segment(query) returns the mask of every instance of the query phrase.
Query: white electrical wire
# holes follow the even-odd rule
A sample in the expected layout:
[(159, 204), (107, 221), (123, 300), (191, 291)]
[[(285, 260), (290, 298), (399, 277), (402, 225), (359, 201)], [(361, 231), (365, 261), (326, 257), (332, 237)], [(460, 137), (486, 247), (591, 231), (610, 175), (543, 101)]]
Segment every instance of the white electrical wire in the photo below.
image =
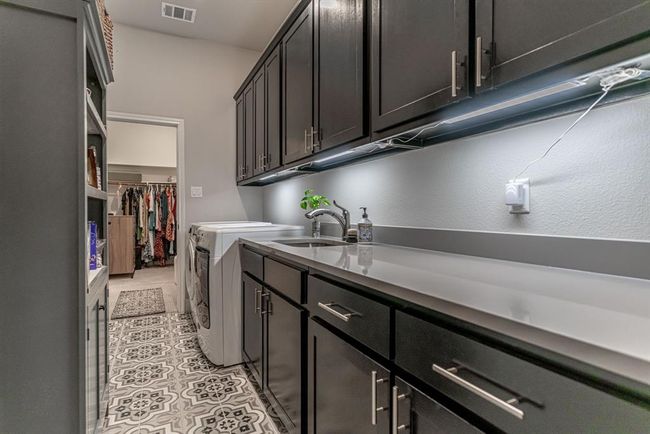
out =
[(399, 140), (402, 144), (406, 144), (420, 136), (423, 132), (434, 129), (441, 125), (445, 123), (445, 121), (441, 121), (437, 123), (424, 128), (419, 131), (418, 133), (411, 137), (405, 140), (400, 137), (397, 137), (389, 139), (388, 141), (389, 147), (391, 143), (393, 141)]
[(614, 86), (630, 79), (639, 77), (641, 75), (642, 71), (637, 68), (629, 68), (618, 70), (600, 80), (600, 84), (602, 89), (602, 93), (569, 127), (557, 137), (541, 156), (527, 164), (524, 169), (519, 172), (512, 180), (515, 182), (532, 166), (546, 157), (556, 145), (560, 143), (565, 136), (603, 99)]

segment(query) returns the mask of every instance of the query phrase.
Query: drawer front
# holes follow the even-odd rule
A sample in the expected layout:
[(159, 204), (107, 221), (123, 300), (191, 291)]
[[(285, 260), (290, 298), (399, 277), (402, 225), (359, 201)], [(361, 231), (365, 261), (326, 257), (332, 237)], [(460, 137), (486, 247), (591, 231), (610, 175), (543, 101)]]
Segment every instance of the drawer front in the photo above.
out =
[(308, 283), (308, 304), (311, 315), (317, 316), (333, 326), (339, 329), (373, 350), (385, 357), (389, 358), (390, 322), (390, 311), (389, 307), (344, 288), (312, 276), (310, 275)]
[(263, 280), (263, 256), (260, 254), (254, 252), (243, 246), (240, 249), (242, 271), (247, 272), (260, 280)]
[(396, 315), (396, 336), (395, 363), (491, 423), (507, 432), (600, 433), (632, 433), (645, 432), (650, 425), (650, 411), (519, 358), (420, 319), (398, 311)]
[(303, 303), (304, 299), (302, 287), (303, 276), (306, 272), (284, 264), (269, 258), (265, 256), (264, 261), (264, 282), (276, 290), (287, 296), (297, 303)]

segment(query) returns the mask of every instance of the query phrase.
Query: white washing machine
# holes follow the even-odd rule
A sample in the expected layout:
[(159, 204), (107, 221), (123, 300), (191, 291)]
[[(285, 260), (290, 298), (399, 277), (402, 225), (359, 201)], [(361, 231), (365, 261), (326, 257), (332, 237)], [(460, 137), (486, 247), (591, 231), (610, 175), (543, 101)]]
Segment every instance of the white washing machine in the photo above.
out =
[(300, 226), (277, 225), (261, 222), (224, 222), (199, 225), (193, 229), (190, 238), (194, 244), (193, 281), (189, 290), (192, 315), (196, 325), (199, 344), (204, 354), (215, 364), (227, 366), (241, 363), (242, 322), (241, 315), (241, 267), (238, 241), (240, 237), (260, 239), (273, 239), (285, 237), (298, 237), (304, 235), (304, 228)]
[[(228, 226), (266, 226), (272, 223), (244, 221), (224, 221), (220, 222), (216, 222), (198, 222), (190, 225), (189, 233), (186, 245), (185, 283), (185, 289), (190, 300), (190, 304), (196, 292), (196, 277), (195, 279), (196, 272), (195, 267), (196, 263), (195, 258), (197, 239), (197, 231), (199, 227), (206, 226), (217, 226), (221, 227)], [(194, 310), (191, 315), (195, 315)]]

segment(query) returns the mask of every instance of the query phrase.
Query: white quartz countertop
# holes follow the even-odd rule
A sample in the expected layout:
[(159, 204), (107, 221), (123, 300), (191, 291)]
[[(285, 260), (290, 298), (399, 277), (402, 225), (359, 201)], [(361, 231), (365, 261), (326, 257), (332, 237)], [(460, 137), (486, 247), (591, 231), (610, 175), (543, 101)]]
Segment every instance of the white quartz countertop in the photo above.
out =
[(650, 386), (650, 281), (645, 280), (477, 257), (373, 243), (318, 247), (295, 247), (272, 241), (248, 240), (244, 238), (242, 242), (293, 261), (474, 324), (579, 361), (607, 370)]

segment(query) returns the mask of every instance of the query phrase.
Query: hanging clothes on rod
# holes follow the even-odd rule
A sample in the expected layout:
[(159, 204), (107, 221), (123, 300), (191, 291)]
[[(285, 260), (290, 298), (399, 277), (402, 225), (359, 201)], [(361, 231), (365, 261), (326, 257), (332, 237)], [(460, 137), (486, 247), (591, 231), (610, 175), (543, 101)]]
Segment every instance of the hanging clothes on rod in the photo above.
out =
[[(176, 200), (177, 196), (176, 185), (172, 183), (152, 183), (150, 184), (133, 184), (126, 186), (121, 197), (121, 210), (123, 215), (135, 215), (136, 229), (135, 234), (137, 246), (141, 246), (141, 258), (144, 264), (157, 263), (163, 267), (170, 258), (176, 255)], [(124, 184), (120, 184), (119, 192)]]

